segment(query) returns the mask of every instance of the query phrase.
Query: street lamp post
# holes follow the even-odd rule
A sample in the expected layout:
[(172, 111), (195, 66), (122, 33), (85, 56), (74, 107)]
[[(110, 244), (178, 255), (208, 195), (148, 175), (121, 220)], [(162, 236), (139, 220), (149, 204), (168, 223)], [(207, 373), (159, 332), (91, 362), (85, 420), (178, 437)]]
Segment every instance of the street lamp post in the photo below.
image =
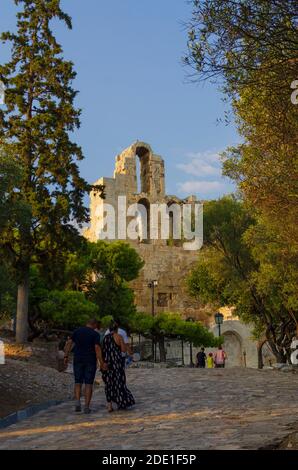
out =
[(214, 315), (215, 321), (215, 322), (218, 326), (218, 335), (221, 336), (221, 326), (223, 322), (224, 316), (219, 312), (218, 312)]
[[(189, 366), (192, 367), (194, 367), (193, 358), (193, 346), (192, 342), (189, 343), (190, 347), (190, 362)], [(186, 319), (188, 320), (186, 321), (193, 322), (195, 321), (194, 318), (190, 317)]]
[[(157, 287), (158, 283), (158, 281), (156, 280), (152, 280), (148, 283), (148, 287), (151, 289), (151, 309), (152, 317), (156, 316), (155, 315), (155, 287)], [(156, 360), (156, 353), (155, 342), (153, 338), (152, 341), (152, 356), (154, 363)]]

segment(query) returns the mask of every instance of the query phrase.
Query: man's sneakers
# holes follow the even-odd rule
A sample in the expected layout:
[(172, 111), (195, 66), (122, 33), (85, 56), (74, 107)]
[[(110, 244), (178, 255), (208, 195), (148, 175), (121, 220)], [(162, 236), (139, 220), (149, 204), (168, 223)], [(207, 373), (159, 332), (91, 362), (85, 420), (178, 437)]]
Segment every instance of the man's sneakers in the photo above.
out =
[[(75, 412), (81, 412), (82, 410), (81, 404), (78, 401), (77, 404), (75, 406)], [(84, 408), (84, 412), (85, 414), (89, 414), (91, 413), (91, 409), (90, 408), (85, 406)]]

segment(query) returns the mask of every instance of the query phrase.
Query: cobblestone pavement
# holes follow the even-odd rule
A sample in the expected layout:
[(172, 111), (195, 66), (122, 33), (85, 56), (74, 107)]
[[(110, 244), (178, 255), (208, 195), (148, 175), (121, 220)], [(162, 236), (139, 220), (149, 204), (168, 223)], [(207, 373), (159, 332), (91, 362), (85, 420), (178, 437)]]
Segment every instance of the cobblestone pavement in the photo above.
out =
[(199, 369), (175, 368), (177, 369), (132, 369), (128, 371), (128, 384), (137, 401), (135, 409), (128, 411), (116, 411), (110, 414), (106, 410), (102, 383), (97, 389), (93, 405), (94, 412), (90, 416), (73, 413), (73, 402), (66, 402), (56, 407), (51, 408), (0, 432), (0, 449), (174, 449), (255, 449), (276, 443), (297, 428), (298, 418), (298, 375), (270, 370), (259, 371), (250, 369), (203, 370)]

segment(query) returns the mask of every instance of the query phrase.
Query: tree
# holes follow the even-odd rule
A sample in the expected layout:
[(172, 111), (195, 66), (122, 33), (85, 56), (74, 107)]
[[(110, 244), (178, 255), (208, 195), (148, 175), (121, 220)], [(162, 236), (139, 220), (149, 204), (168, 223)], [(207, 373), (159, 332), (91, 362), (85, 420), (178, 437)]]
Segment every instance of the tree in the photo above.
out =
[(257, 85), (262, 90), (269, 85), (270, 90), (279, 91), (282, 84), (289, 90), (289, 82), (285, 82), (286, 74), (278, 75), (282, 69), (288, 72), (287, 80), (292, 77), (296, 78), (298, 38), (297, 33), (297, 0), (273, 0), (269, 2), (265, 0), (227, 0), (223, 2), (219, 0), (192, 0), (193, 6), (192, 17), (188, 25), (188, 53), (184, 60), (186, 64), (191, 66), (194, 71), (194, 79), (212, 79), (217, 80), (224, 85), (225, 91), (236, 94), (243, 85)]
[(90, 245), (91, 253), (91, 262), (90, 267), (94, 277), (89, 279), (87, 285), (89, 298), (98, 305), (101, 316), (111, 315), (120, 319), (125, 322), (128, 316), (135, 311), (134, 294), (128, 283), (137, 277), (141, 268), (143, 267), (144, 263), (135, 249), (128, 244), (120, 241), (110, 243), (103, 241), (98, 242)]
[(189, 322), (181, 318), (179, 314), (162, 312), (152, 317), (150, 314), (135, 312), (128, 317), (128, 325), (133, 332), (141, 334), (152, 339), (159, 344), (160, 356), (160, 361), (165, 362), (166, 360), (165, 337), (178, 337), (192, 343), (196, 346), (214, 347), (221, 343), (221, 339), (216, 337), (205, 327), (199, 322)]
[(41, 302), (39, 306), (41, 313), (41, 318), (47, 321), (48, 325), (51, 325), (55, 327), (66, 328), (70, 330), (85, 323), (91, 318), (98, 316), (98, 307), (93, 303), (86, 299), (84, 293), (75, 291), (52, 291), (48, 293), (47, 298)]
[[(11, 43), (11, 60), (0, 68), (0, 78), (6, 86), (6, 109), (0, 112), (0, 136), (2, 148), (16, 159), (22, 170), (22, 176), (16, 187), (24, 205), (28, 208), (28, 217), (20, 222), (17, 231), (8, 226), (1, 230), (1, 244), (13, 257), (18, 276), (17, 330), (16, 338), (19, 343), (27, 340), (29, 276), (30, 265), (34, 260), (46, 264), (49, 256), (59, 258), (65, 247), (73, 246), (78, 238), (78, 232), (73, 223), (80, 225), (88, 219), (88, 212), (83, 203), (83, 195), (92, 188), (80, 177), (77, 162), (83, 158), (81, 147), (71, 141), (69, 134), (80, 126), (80, 110), (74, 108), (74, 101), (76, 94), (71, 85), (75, 75), (72, 63), (63, 59), (61, 46), (57, 42), (51, 29), (51, 21), (57, 19), (63, 21), (71, 29), (71, 19), (60, 7), (60, 0), (14, 0), (20, 9), (17, 15), (17, 33), (6, 32), (1, 35), (2, 41)], [(10, 196), (16, 191), (9, 189)]]
[[(110, 243), (101, 241), (97, 243), (90, 243), (83, 239), (76, 252), (69, 253), (62, 262), (52, 259), (45, 270), (43, 265), (39, 263), (32, 264), (30, 270), (30, 289), (29, 304), (30, 308), (29, 323), (32, 334), (30, 340), (52, 328), (59, 329), (63, 327), (77, 326), (85, 322), (88, 315), (105, 318), (105, 322), (114, 317), (121, 318), (125, 323), (130, 314), (135, 311), (134, 294), (127, 283), (136, 277), (143, 263), (136, 251), (128, 244), (121, 242)], [(71, 301), (74, 301), (73, 314), (71, 314)]]
[[(292, 81), (297, 79), (297, 49), (298, 45), (297, 12), (297, 0), (281, 1), (252, 0), (226, 1), (194, 0), (192, 18), (189, 25), (189, 48), (185, 63), (194, 68), (194, 79), (204, 80), (211, 79), (218, 83), (231, 102), (242, 143), (236, 147), (229, 148), (223, 154), (223, 173), (236, 181), (246, 206), (255, 218), (255, 227), (243, 233), (243, 242), (257, 267), (249, 271), (249, 281), (254, 293), (254, 303), (258, 299), (261, 315), (252, 317), (261, 319), (278, 360), (284, 360), (283, 347), (287, 350), (290, 336), (294, 334), (297, 323), (296, 295), (294, 286), (297, 279), (298, 234), (297, 225), (298, 210), (297, 199), (298, 164), (298, 107), (293, 105), (290, 99)], [(235, 302), (242, 298), (241, 289), (235, 297)]]
[(234, 312), (243, 320), (254, 324), (255, 337), (259, 339), (265, 337), (278, 361), (285, 362), (290, 351), (290, 345), (298, 320), (297, 298), (296, 289), (297, 272), (281, 269), (279, 262), (280, 254), (272, 234), (248, 212), (243, 203), (232, 198), (225, 197), (218, 201), (208, 202), (205, 206), (204, 214), (205, 220), (205, 246), (199, 255), (198, 264), (191, 274), (188, 280), (189, 289), (191, 294), (200, 298), (202, 302), (214, 309), (224, 306), (234, 307)]
[(0, 148), (0, 231), (2, 232), (8, 224), (17, 228), (17, 222), (22, 216), (25, 210), (16, 188), (22, 177), (22, 169), (13, 155), (10, 155), (4, 152), (3, 148)]
[(12, 318), (15, 311), (16, 284), (14, 280), (12, 271), (8, 263), (3, 260), (0, 266), (0, 323), (7, 320)]
[(224, 173), (236, 180), (246, 202), (259, 211), (264, 223), (275, 229), (277, 236), (283, 243), (294, 244), (297, 251), (297, 218), (298, 144), (297, 140), (298, 124), (298, 107), (293, 105), (290, 100), (292, 80), (297, 79), (297, 50), (298, 46), (297, 11), (297, 0), (276, 0), (272, 1), (262, 0), (223, 1), (194, 0), (192, 18), (189, 25), (189, 53), (184, 61), (194, 69), (194, 78), (199, 80), (212, 79), (220, 84), (223, 90), (231, 100), (239, 132), (242, 137), (243, 143), (236, 147), (231, 148), (223, 155), (224, 163)]
[[(0, 233), (3, 233), (8, 227), (14, 231), (18, 230), (19, 224), (27, 218), (28, 214), (28, 209), (21, 200), (19, 194), (16, 190), (16, 186), (21, 179), (22, 171), (13, 155), (9, 155), (0, 148)], [(0, 245), (0, 257), (1, 261), (0, 268), (0, 314), (2, 319), (12, 318), (15, 310), (15, 296), (16, 290), (15, 273), (12, 267), (12, 259), (5, 250), (4, 244)]]

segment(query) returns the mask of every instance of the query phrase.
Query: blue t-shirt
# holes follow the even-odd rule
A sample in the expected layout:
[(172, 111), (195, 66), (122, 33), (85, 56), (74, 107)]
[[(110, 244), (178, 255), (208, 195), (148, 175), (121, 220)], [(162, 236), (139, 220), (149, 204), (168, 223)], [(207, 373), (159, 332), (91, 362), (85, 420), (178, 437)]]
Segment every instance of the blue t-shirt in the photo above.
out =
[(87, 327), (80, 327), (74, 331), (72, 336), (72, 340), (75, 344), (73, 352), (74, 352), (74, 358), (76, 361), (87, 362), (96, 362), (96, 358), (95, 345), (100, 345), (100, 336), (96, 331), (91, 328)]

